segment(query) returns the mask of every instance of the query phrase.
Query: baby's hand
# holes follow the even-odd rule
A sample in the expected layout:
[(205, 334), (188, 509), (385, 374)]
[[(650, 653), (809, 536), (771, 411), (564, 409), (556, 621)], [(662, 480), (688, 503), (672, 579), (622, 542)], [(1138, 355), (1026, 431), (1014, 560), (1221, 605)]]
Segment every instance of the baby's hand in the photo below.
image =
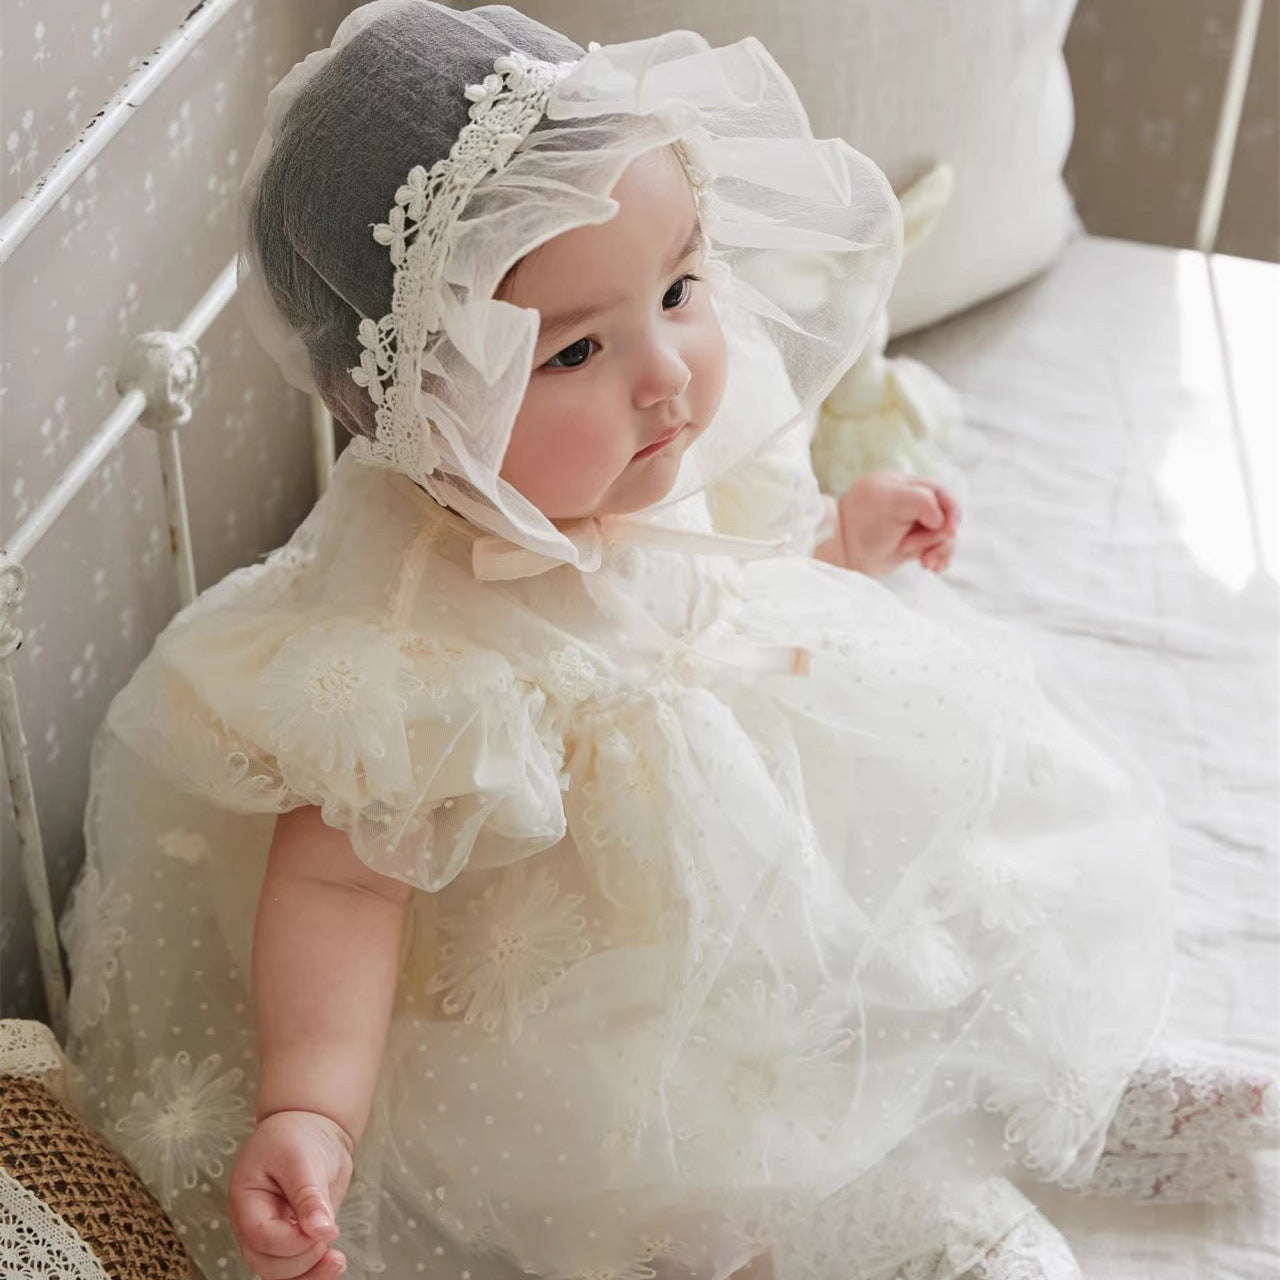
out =
[(325, 1115), (293, 1109), (266, 1116), (241, 1146), (231, 1172), (229, 1186), (229, 1220), (244, 1260), (262, 1280), (331, 1280), (346, 1270), (346, 1258), (328, 1246), (339, 1233), (333, 1214), (348, 1190), (353, 1168), (351, 1140), (343, 1128)]
[(834, 541), (840, 545), (844, 566), (874, 577), (881, 577), (911, 559), (917, 559), (925, 569), (938, 573), (949, 565), (961, 514), (958, 504), (942, 484), (930, 479), (888, 471), (875, 471), (857, 480), (838, 501), (839, 531)]

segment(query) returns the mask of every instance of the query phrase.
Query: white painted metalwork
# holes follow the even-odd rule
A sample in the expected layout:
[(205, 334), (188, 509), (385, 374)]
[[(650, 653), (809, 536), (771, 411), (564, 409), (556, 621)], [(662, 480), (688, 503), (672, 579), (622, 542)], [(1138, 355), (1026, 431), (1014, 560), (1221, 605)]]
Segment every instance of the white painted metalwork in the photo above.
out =
[(135, 112), (184, 60), (209, 31), (239, 0), (201, 0), (187, 15), (180, 26), (142, 62), (80, 132), (78, 136), (33, 183), (0, 220), (0, 264), (4, 263), (123, 127), (131, 120)]
[[(1218, 349), (1237, 454), (1244, 464), (1248, 455), (1235, 375), (1227, 344), (1225, 319), (1212, 256), (1217, 242), (1223, 206), (1235, 150), (1244, 98), (1254, 57), (1263, 0), (1241, 0), (1232, 53), (1198, 223), (1194, 247), (1202, 253), (1214, 316)], [(1262, 543), (1262, 522), (1253, 485), (1245, 485), (1245, 495), (1258, 565), (1266, 563), (1266, 550)]]
[(1216, 134), (1199, 217), (1194, 247), (1207, 254), (1215, 248), (1246, 89), (1253, 60), (1262, 8), (1262, 0), (1242, 0)]
[(6, 763), (26, 888), (32, 904), (34, 929), (51, 1024), (60, 1042), (65, 1042), (67, 995), (30, 772), (28, 749), (19, 711), (11, 660), (23, 638), (15, 617), (26, 586), (26, 572), (20, 562), (51, 527), (107, 455), (136, 421), (158, 431), (171, 538), (181, 598), (185, 605), (196, 597), (196, 585), (180, 455), (176, 428), (188, 421), (200, 363), (195, 343), (235, 291), (234, 263), (223, 271), (176, 333), (151, 332), (134, 339), (116, 384), (124, 398), (56, 482), (51, 491), (19, 529), (8, 551), (0, 551), (0, 743)]
[(21, 856), (24, 882), (32, 908), (34, 932), (51, 1025), (59, 1041), (65, 1044), (67, 995), (35, 805), (27, 744), (21, 723), (11, 659), (23, 640), (13, 618), (25, 592), (27, 572), (0, 550), (0, 754), (4, 755)]
[[(146, 334), (135, 340), (135, 344), (163, 338), (172, 342), (174, 368), (165, 365), (153, 370), (152, 380), (144, 387), (136, 381), (137, 347), (131, 349), (116, 385), (124, 397), (63, 472), (48, 493), (7, 544), (6, 549), (11, 559), (20, 563), (64, 511), (98, 466), (135, 423), (144, 418), (150, 406), (148, 395), (154, 396), (159, 419), (146, 424), (163, 427), (164, 415), (174, 411), (163, 405), (192, 374), (190, 356), (176, 354), (189, 349), (194, 353), (195, 344), (236, 291), (234, 262), (229, 262), (177, 330), (171, 334)], [(171, 432), (162, 430), (161, 439)]]
[(313, 435), (317, 490), (317, 495), (323, 494), (327, 489), (335, 458), (334, 424), (332, 416), (328, 408), (318, 396), (311, 396), (311, 425)]

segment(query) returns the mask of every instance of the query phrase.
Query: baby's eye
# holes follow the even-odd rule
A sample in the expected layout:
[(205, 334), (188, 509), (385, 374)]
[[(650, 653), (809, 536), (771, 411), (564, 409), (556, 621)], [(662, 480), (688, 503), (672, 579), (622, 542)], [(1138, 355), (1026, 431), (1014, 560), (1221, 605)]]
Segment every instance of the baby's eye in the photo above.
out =
[[(580, 367), (588, 357), (589, 353), (582, 351), (585, 346), (594, 342), (592, 338), (583, 338), (570, 345), (546, 361), (546, 366), (553, 368), (575, 368)], [(564, 363), (559, 363), (563, 357), (572, 357), (574, 353), (580, 353), (581, 359), (570, 359)]]
[(701, 278), (691, 274), (686, 274), (674, 283), (668, 291), (663, 300), (665, 305), (674, 290), (680, 290), (677, 300), (671, 302), (669, 309), (675, 309), (683, 305), (691, 294), (691, 283)]
[[(569, 369), (582, 367), (591, 354), (588, 345), (596, 346), (595, 339), (583, 338), (560, 351), (546, 361), (544, 367)], [(663, 296), (664, 309), (676, 309), (686, 304), (691, 291), (691, 283), (702, 278), (692, 274), (686, 274), (678, 279)], [(672, 299), (672, 293), (678, 290), (676, 298)]]

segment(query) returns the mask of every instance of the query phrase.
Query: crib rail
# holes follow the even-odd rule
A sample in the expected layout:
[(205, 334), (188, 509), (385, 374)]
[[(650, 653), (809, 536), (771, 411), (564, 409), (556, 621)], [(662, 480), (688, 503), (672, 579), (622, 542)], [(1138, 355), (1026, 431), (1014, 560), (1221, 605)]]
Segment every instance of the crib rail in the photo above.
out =
[[(13, 660), (23, 642), (18, 616), (28, 576), (22, 563), (108, 455), (136, 423), (157, 433), (173, 560), (182, 604), (195, 599), (196, 584), (178, 428), (190, 422), (192, 398), (201, 376), (198, 341), (236, 292), (234, 262), (224, 267), (176, 330), (141, 333), (131, 343), (116, 380), (121, 399), (0, 553), (0, 750), (6, 763), (25, 885), (31, 902), (43, 984), (53, 1028), (61, 1044), (66, 1038), (67, 991), (50, 895), (25, 737), (18, 706)], [(0, 264), (8, 259), (95, 159), (130, 122), (142, 104), (239, 0), (201, 0), (162, 44), (122, 84), (75, 140), (0, 219)], [(1262, 0), (1241, 0), (1233, 53), (1200, 214), (1196, 245), (1208, 257), (1215, 245), (1249, 69), (1254, 53)], [(326, 488), (334, 459), (332, 418), (321, 402), (313, 397), (311, 419), (318, 493)], [(1224, 362), (1230, 387), (1230, 366)]]
[(176, 29), (136, 69), (93, 117), (77, 137), (0, 219), (0, 266), (4, 263), (116, 135), (128, 124), (137, 110), (178, 67), (223, 16), (240, 0), (200, 0)]

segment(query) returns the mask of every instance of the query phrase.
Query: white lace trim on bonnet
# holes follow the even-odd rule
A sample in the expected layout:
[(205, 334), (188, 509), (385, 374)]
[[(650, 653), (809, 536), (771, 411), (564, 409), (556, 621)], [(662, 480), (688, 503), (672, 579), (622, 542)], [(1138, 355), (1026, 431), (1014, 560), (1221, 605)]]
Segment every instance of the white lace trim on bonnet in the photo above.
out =
[[(477, 541), (474, 571), (483, 578), (524, 576), (561, 563), (594, 570), (608, 541), (650, 538), (661, 510), (704, 488), (804, 418), (856, 358), (899, 268), (902, 235), (900, 207), (880, 169), (841, 140), (814, 140), (794, 87), (753, 37), (716, 50), (693, 32), (677, 31), (626, 44), (591, 47), (578, 61), (546, 61), (509, 47), (481, 82), (457, 86), (471, 107), (447, 155), (404, 174), (385, 219), (370, 228), (394, 267), (388, 311), (378, 316), (352, 309), (360, 362), (321, 392), (343, 423), (366, 425), (351, 445), (360, 461), (400, 472), (489, 535)], [(608, 193), (636, 155), (673, 143), (691, 180), (706, 245), (705, 273), (723, 326), (761, 332), (778, 350), (788, 383), (767, 411), (726, 405), (687, 453), (675, 487), (662, 503), (634, 517), (554, 524), (498, 475), (531, 370), (540, 315), (491, 296), (508, 267), (533, 248), (566, 229), (608, 221), (619, 207)], [(348, 16), (329, 49), (312, 54), (273, 90), (267, 126), (244, 183), (251, 196), (294, 102), (352, 36), (376, 21), (449, 23), (466, 17), (424, 0), (377, 1)], [(253, 244), (245, 237), (240, 274), (249, 322), (295, 386), (320, 393), (299, 341), (267, 289)], [(774, 544), (681, 535), (691, 551), (750, 556), (777, 553)], [(562, 40), (511, 9), (508, 17)], [(330, 282), (312, 254), (306, 266)]]

